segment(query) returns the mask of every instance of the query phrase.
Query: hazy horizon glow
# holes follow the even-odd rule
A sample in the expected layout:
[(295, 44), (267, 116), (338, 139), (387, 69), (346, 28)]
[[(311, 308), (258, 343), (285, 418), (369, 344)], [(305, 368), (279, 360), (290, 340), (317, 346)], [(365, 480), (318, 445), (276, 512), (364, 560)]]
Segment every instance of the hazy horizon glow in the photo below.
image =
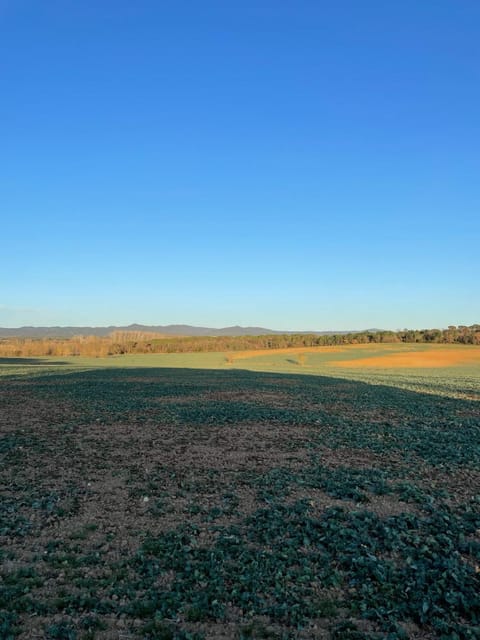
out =
[(38, 3), (24, 0), (0, 3), (0, 141), (0, 326), (179, 324), (216, 327), (247, 325), (283, 330), (324, 330), (428, 328), (480, 323), (480, 125), (480, 5), (475, 2), (426, 1), (317, 3), (305, 0), (294, 2), (127, 2)]

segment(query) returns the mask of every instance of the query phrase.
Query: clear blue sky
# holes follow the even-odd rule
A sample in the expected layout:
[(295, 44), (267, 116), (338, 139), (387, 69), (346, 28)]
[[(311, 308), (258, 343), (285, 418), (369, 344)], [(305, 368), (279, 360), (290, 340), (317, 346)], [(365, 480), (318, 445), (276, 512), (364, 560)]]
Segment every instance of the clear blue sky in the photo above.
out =
[(67, 324), (184, 323), (213, 326), (244, 324), (284, 329), (419, 328), (480, 322), (480, 2), (476, 0), (346, 0), (138, 1), (114, 0), (0, 0), (0, 326)]

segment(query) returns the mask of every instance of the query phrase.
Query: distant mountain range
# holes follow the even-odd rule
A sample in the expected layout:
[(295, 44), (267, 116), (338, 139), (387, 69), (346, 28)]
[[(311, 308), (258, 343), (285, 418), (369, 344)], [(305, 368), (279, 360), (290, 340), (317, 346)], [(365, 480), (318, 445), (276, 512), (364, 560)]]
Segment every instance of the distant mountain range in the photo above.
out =
[[(220, 328), (199, 327), (188, 325), (150, 325), (133, 324), (126, 326), (86, 327), (65, 326), (43, 327), (24, 326), (17, 328), (0, 328), (0, 338), (14, 337), (35, 338), (70, 338), (74, 336), (107, 336), (115, 331), (150, 332), (174, 336), (234, 336), (280, 334), (309, 334), (324, 335), (352, 333), (356, 331), (279, 331), (261, 327), (249, 327), (235, 326)], [(378, 329), (368, 329), (372, 332), (379, 331)]]

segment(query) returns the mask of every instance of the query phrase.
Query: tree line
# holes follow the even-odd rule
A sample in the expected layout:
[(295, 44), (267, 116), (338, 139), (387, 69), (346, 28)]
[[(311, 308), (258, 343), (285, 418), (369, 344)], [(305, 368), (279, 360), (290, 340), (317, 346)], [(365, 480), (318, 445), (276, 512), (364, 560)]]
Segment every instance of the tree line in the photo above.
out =
[(127, 354), (213, 352), (256, 350), (302, 347), (313, 347), (376, 343), (424, 343), (480, 345), (480, 324), (476, 324), (469, 326), (450, 326), (446, 329), (433, 329), (389, 331), (369, 331), (321, 335), (313, 334), (274, 334), (254, 336), (171, 337), (159, 336), (153, 333), (131, 332), (115, 332), (106, 337), (90, 336), (82, 336), (66, 339), (44, 338), (40, 339), (26, 338), (12, 338), (0, 339), (0, 356), (5, 357), (68, 356), (78, 356), (101, 357)]

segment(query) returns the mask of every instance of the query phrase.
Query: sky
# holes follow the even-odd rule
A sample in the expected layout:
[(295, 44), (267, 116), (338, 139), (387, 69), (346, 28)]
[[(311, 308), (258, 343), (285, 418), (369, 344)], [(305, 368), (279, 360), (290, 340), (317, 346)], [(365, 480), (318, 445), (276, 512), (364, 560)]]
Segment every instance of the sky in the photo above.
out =
[(404, 0), (395, 3), (382, 0), (137, 0), (0, 0), (0, 326), (42, 325), (185, 324), (219, 327), (239, 324), (289, 330), (328, 330), (425, 328), (480, 323), (480, 3), (476, 0)]

